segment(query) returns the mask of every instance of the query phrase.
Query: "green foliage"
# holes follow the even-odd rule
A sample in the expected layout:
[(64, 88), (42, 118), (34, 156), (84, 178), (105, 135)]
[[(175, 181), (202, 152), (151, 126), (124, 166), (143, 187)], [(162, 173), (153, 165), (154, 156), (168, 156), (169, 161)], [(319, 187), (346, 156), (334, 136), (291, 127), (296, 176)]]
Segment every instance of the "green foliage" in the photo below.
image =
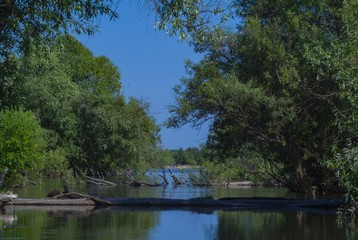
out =
[(197, 40), (203, 40), (204, 38), (203, 33), (211, 27), (213, 27), (213, 21), (216, 23), (224, 23), (231, 19), (235, 10), (233, 7), (235, 1), (225, 1), (215, 0), (209, 1), (195, 0), (185, 1), (171, 0), (167, 1), (159, 0), (147, 0), (148, 7), (157, 14), (157, 18), (158, 20), (155, 25), (157, 29), (166, 31), (170, 35), (178, 35), (181, 40), (190, 38)]
[(74, 111), (74, 104), (79, 100), (80, 94), (80, 87), (72, 81), (71, 77), (62, 70), (66, 67), (65, 62), (60, 61), (59, 57), (61, 50), (57, 48), (51, 49), (39, 46), (40, 47), (34, 47), (32, 51), (23, 58), (21, 62), (21, 75), (24, 82), (22, 89), (21, 95), (23, 99), (23, 104), (29, 109), (36, 113), (40, 118), (42, 127), (48, 129), (52, 129), (66, 142), (70, 140), (75, 134), (76, 121)]
[(194, 166), (199, 165), (203, 162), (204, 158), (204, 153), (201, 148), (194, 147), (190, 147), (186, 149), (180, 148), (177, 150), (162, 150), (168, 157), (169, 160), (170, 157), (170, 162), (168, 159), (168, 162), (179, 165), (189, 165)]
[[(149, 105), (142, 101), (134, 99), (125, 102), (124, 96), (120, 94), (120, 75), (117, 67), (107, 58), (102, 56), (96, 57), (77, 40), (69, 36), (62, 36), (58, 41), (62, 46), (51, 45), (47, 46), (34, 46), (31, 51), (20, 60), (21, 77), (23, 82), (21, 94), (24, 106), (38, 115), (42, 126), (46, 130), (47, 149), (48, 153), (45, 174), (52, 175), (64, 174), (69, 165), (79, 173), (84, 173), (99, 177), (114, 173), (121, 168), (134, 168), (143, 172), (146, 167), (146, 163), (153, 159), (153, 152), (159, 139), (158, 134), (159, 130), (154, 121), (147, 113)], [(67, 163), (62, 160), (66, 159)]]
[(244, 180), (244, 172), (242, 168), (238, 167), (236, 161), (231, 160), (231, 161), (227, 159), (226, 161), (218, 160), (204, 161), (201, 166), (200, 170), (202, 175), (205, 176), (206, 180), (210, 182), (211, 183), (226, 183), (237, 180)]
[(16, 0), (12, 1), (2, 1), (0, 4), (0, 72), (2, 73), (0, 79), (0, 110), (7, 108), (15, 108), (19, 106), (18, 90), (22, 84), (22, 79), (17, 77), (18, 67), (16, 57), (31, 52), (34, 45), (46, 45), (50, 43), (56, 43), (58, 36), (67, 33), (78, 33), (93, 34), (97, 28), (95, 21), (100, 16), (104, 15), (112, 19), (119, 17), (115, 11), (116, 5), (112, 0), (100, 1), (86, 0), (64, 1), (25, 1)]
[(64, 64), (63, 69), (67, 76), (70, 76), (73, 82), (78, 84), (81, 88), (98, 96), (105, 95), (112, 97), (113, 94), (120, 95), (121, 82), (120, 84), (120, 74), (117, 66), (115, 66), (107, 57), (101, 56), (95, 57), (92, 52), (81, 43), (71, 36), (66, 35), (58, 38), (58, 45), (63, 46), (59, 48), (55, 46), (51, 47), (56, 51), (57, 48), (62, 53), (58, 55), (58, 61)]
[(77, 142), (78, 146), (81, 150), (81, 156), (75, 164), (83, 167), (87, 166), (87, 170), (93, 175), (104, 175), (122, 168), (134, 168), (143, 172), (144, 163), (149, 162), (154, 159), (151, 152), (155, 150), (158, 139), (157, 133), (158, 129), (155, 124), (153, 119), (147, 116), (145, 106), (135, 99), (131, 99), (127, 105), (119, 107), (115, 101), (110, 101), (106, 104), (97, 102), (99, 99), (94, 98), (90, 96), (85, 100), (81, 100), (78, 110), (78, 135), (79, 141)]
[(10, 52), (26, 51), (30, 47), (32, 43), (37, 43), (45, 40), (50, 41), (56, 39), (57, 35), (69, 32), (92, 34), (96, 31), (95, 19), (102, 15), (107, 15), (112, 19), (118, 17), (116, 12), (113, 10), (115, 6), (111, 0), (105, 1), (89, 1), (81, 0), (52, 2), (54, 1), (22, 1), (17, 0), (13, 1), (3, 1), (0, 6), (0, 59), (5, 59)]
[(119, 17), (115, 11), (116, 3), (110, 0), (106, 1), (85, 1), (79, 0), (54, 2), (48, 1), (6, 1), (0, 5), (0, 69), (2, 74), (0, 78), (0, 110), (11, 108), (15, 109), (22, 105), (28, 110), (32, 111), (39, 117), (42, 128), (46, 130), (47, 152), (47, 161), (45, 173), (51, 175), (61, 174), (66, 166), (64, 158), (68, 160), (71, 167), (83, 172), (87, 172), (101, 176), (115, 171), (119, 168), (131, 166), (143, 169), (146, 162), (153, 159), (153, 152), (159, 139), (158, 134), (159, 130), (154, 121), (147, 113), (148, 105), (141, 101), (133, 99), (126, 103), (120, 92), (120, 74), (117, 67), (105, 56), (94, 57), (92, 53), (74, 38), (65, 34), (74, 32), (79, 33), (93, 34), (97, 28), (95, 21), (100, 15), (105, 15), (112, 19)]
[[(168, 121), (168, 126), (177, 127), (189, 123), (196, 127), (210, 120), (211, 125), (208, 146), (216, 155), (237, 159), (242, 148), (250, 144), (250, 150), (259, 153), (261, 158), (265, 160), (270, 175), (294, 191), (308, 191), (313, 185), (324, 191), (337, 191), (338, 183), (334, 171), (324, 163), (335, 157), (335, 149), (341, 150), (347, 147), (347, 139), (357, 143), (357, 83), (357, 54), (356, 47), (357, 25), (357, 1), (312, 1), (308, 2), (276, 1), (235, 1), (231, 8), (237, 10), (234, 17), (240, 21), (236, 32), (224, 29), (216, 28), (211, 31), (200, 26), (198, 30), (203, 30), (204, 38), (195, 40), (193, 44), (198, 52), (206, 54), (205, 58), (197, 64), (187, 63), (188, 75), (175, 89), (177, 104), (169, 108), (173, 115)], [(176, 10), (171, 16), (183, 22), (191, 21), (186, 15)], [(197, 30), (185, 29), (195, 35)], [(219, 1), (208, 1), (214, 4)], [(201, 8), (200, 4), (196, 3), (197, 7)]]
[(7, 110), (0, 112), (0, 166), (2, 170), (9, 169), (9, 171), (6, 176), (4, 184), (0, 187), (7, 188), (16, 183), (20, 183), (22, 179), (22, 172), (29, 176), (38, 176), (39, 170), (43, 169), (44, 159), (44, 148), (45, 144), (43, 140), (43, 135), (38, 120), (33, 113), (21, 110), (15, 111), (10, 111)]
[(156, 152), (156, 162), (155, 160), (152, 164), (152, 168), (155, 168), (162, 167), (175, 164), (175, 161), (174, 156), (172, 152), (172, 150), (158, 149), (158, 152)]
[(53, 150), (51, 150), (47, 151), (45, 157), (45, 163), (43, 173), (44, 176), (54, 178), (63, 176), (67, 171), (69, 167), (69, 163), (67, 159), (66, 158), (66, 151), (63, 149), (58, 149), (60, 148)]
[(337, 176), (345, 190), (347, 191), (347, 202), (357, 205), (358, 193), (358, 148), (350, 146), (349, 148), (345, 148), (342, 152), (338, 154), (331, 165), (333, 167), (336, 169)]
[(64, 70), (66, 66), (65, 63), (60, 61), (59, 56), (61, 53), (61, 49), (57, 48), (50, 49), (49, 47), (38, 46), (32, 48), (32, 51), (22, 58), (20, 62), (20, 76), (23, 83), (20, 93), (24, 107), (33, 112), (40, 118), (41, 126), (45, 131), (45, 137), (47, 145), (46, 150), (46, 159), (45, 168), (43, 174), (51, 176), (60, 176), (68, 167), (68, 158), (77, 153), (78, 149), (75, 148), (74, 143), (76, 137), (77, 127), (77, 123), (75, 105), (79, 100), (80, 96), (80, 88)]
[(20, 84), (17, 73), (18, 69), (18, 63), (17, 59), (13, 56), (9, 56), (6, 60), (2, 61), (0, 61), (0, 72), (2, 73), (0, 77), (0, 110), (8, 109), (18, 105), (19, 104), (18, 93)]

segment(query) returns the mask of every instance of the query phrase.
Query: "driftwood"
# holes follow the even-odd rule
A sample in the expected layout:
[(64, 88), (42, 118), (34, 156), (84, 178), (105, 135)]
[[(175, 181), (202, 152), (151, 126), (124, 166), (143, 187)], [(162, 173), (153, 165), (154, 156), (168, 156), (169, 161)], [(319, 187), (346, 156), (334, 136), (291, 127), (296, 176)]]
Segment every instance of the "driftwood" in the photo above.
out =
[(112, 182), (101, 179), (96, 178), (87, 176), (84, 176), (85, 180), (90, 183), (98, 185), (111, 186), (116, 186), (117, 184)]

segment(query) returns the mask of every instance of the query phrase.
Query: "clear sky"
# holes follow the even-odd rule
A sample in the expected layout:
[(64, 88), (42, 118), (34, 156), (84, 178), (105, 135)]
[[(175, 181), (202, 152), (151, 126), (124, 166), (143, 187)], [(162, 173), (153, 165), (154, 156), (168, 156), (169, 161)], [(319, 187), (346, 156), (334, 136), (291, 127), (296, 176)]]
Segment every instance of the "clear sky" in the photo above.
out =
[[(195, 62), (199, 61), (201, 56), (197, 55), (187, 43), (179, 41), (177, 37), (170, 37), (164, 32), (153, 29), (154, 20), (154, 16), (147, 16), (148, 13), (142, 8), (137, 6), (137, 1), (124, 0), (118, 4), (119, 19), (113, 21), (109, 21), (105, 18), (101, 18), (99, 25), (99, 32), (92, 36), (80, 36), (79, 40), (93, 52), (96, 56), (103, 55), (109, 58), (114, 64), (118, 66), (121, 74), (122, 90), (123, 94), (128, 98), (130, 96), (143, 99), (151, 104), (150, 113), (156, 120), (157, 124), (161, 124), (169, 117), (168, 106), (174, 103), (174, 94), (172, 88), (180, 82), (180, 78), (185, 76), (184, 60), (189, 59)], [(195, 146), (205, 142), (207, 135), (207, 127), (203, 127), (199, 130), (192, 129), (190, 126), (185, 126), (180, 129), (168, 129), (161, 127), (161, 132), (163, 147), (171, 149), (185, 148)]]

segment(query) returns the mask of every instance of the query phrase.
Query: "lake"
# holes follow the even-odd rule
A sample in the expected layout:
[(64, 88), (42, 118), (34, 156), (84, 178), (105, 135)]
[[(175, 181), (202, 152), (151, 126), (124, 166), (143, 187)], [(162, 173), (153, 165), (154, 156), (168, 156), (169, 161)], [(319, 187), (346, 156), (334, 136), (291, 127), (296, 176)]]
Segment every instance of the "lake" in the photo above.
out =
[[(9, 207), (0, 214), (0, 239), (59, 239), (63, 240), (86, 239), (133, 239), (174, 240), (227, 239), (254, 240), (263, 239), (268, 240), (285, 239), (289, 240), (316, 239), (335, 240), (344, 239), (358, 240), (357, 226), (353, 224), (337, 224), (335, 211), (324, 211), (318, 210), (302, 211), (286, 210), (288, 211), (212, 210), (206, 208), (198, 209), (164, 209), (125, 207), (95, 208), (91, 207), (68, 207), (60, 209), (49, 207)], [(126, 186), (104, 187), (83, 184), (79, 185), (71, 185), (72, 190), (98, 196), (121, 197), (154, 197), (177, 198), (183, 199), (195, 197), (213, 196), (214, 198), (227, 197), (291, 197), (284, 188), (235, 188), (213, 187), (214, 188), (182, 186), (175, 187), (171, 185), (164, 187), (134, 187)], [(32, 186), (14, 191), (22, 198), (34, 198), (43, 197), (54, 188), (61, 189), (60, 180), (48, 179), (43, 179), (40, 185)]]

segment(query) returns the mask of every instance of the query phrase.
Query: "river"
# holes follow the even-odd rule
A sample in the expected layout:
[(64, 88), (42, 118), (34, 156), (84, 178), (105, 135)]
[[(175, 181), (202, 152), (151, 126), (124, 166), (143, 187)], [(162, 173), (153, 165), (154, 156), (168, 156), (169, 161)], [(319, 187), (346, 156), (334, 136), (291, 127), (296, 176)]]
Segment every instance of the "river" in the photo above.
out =
[[(240, 211), (200, 209), (180, 209), (126, 208), (116, 207), (97, 209), (90, 207), (68, 207), (60, 210), (52, 207), (9, 207), (0, 214), (0, 239), (53, 239), (70, 240), (79, 239), (108, 240), (112, 239), (155, 240), (194, 240), (209, 239), (272, 240), (283, 239), (292, 240), (313, 239), (336, 240), (343, 239), (358, 240), (357, 226), (353, 224), (338, 224), (335, 211), (322, 211), (318, 210), (302, 211), (289, 210), (285, 211), (276, 211), (272, 210), (260, 211), (240, 210)], [(215, 187), (211, 188), (182, 186), (175, 187), (171, 185), (164, 187), (142, 187), (136, 188), (128, 186), (102, 187), (82, 184), (80, 185), (71, 185), (72, 190), (98, 196), (123, 197), (159, 197), (184, 199), (194, 197), (212, 196), (216, 198), (223, 197), (251, 197), (255, 196), (268, 197), (290, 197), (284, 188), (231, 188)], [(42, 179), (41, 184), (14, 191), (22, 198), (36, 198), (45, 196), (53, 188), (60, 188), (61, 184), (58, 180), (50, 179)]]

